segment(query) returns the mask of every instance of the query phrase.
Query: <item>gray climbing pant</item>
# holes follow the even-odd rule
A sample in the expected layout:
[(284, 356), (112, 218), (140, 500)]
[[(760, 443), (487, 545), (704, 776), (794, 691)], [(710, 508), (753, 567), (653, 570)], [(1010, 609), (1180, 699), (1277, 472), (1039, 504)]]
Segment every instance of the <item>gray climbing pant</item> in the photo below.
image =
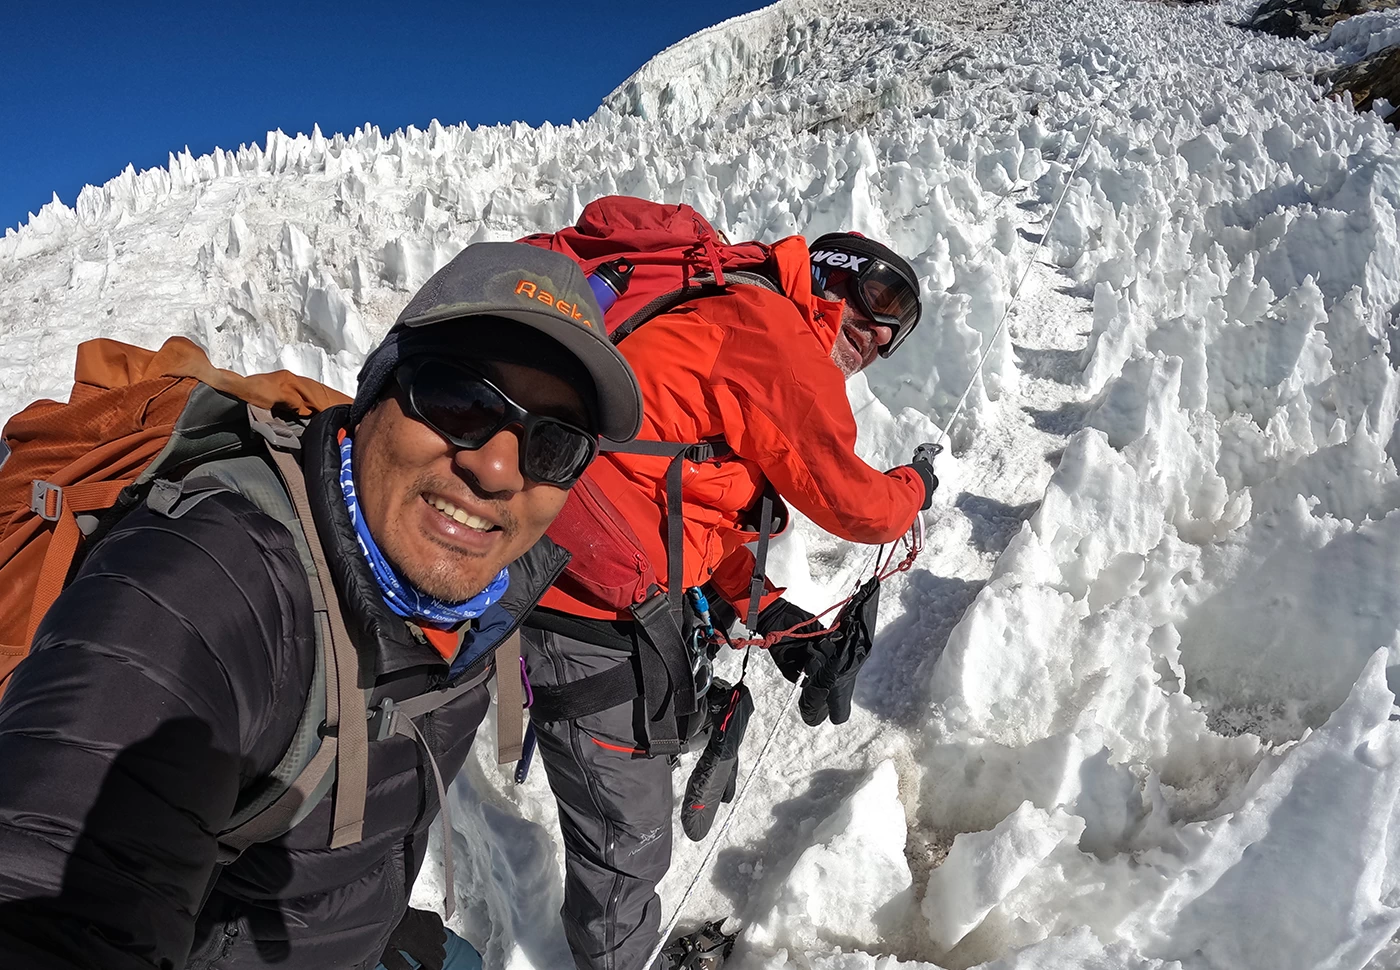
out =
[[(672, 779), (668, 759), (638, 755), (638, 735), (633, 725), (641, 705), (640, 699), (570, 721), (534, 722), (539, 754), (557, 803), (565, 851), (566, 876), (562, 914), (566, 936), (578, 970), (653, 970), (644, 965), (658, 938), (662, 905), (654, 888), (669, 868), (672, 848)], [(526, 628), (522, 633), (522, 645), (532, 686), (554, 686), (573, 682), (630, 660), (631, 652), (585, 642), (555, 633)]]

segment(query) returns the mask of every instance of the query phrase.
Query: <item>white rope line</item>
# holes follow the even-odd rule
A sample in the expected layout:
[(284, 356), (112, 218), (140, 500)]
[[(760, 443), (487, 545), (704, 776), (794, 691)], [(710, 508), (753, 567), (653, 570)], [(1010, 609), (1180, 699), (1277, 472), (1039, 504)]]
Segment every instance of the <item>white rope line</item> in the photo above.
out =
[[(781, 709), (777, 714), (763, 744), (719, 829), (710, 839), (710, 844), (668, 921), (661, 931), (657, 942), (643, 966), (650, 970), (666, 947), (673, 932), (718, 849), (723, 843), (731, 823), (737, 815), (747, 793), (801, 689), (803, 681), (798, 680), (792, 687)], [(969, 384), (957, 403), (945, 428), (940, 431), (939, 442), (943, 441), (979, 376), (992, 347), (1004, 329), (1012, 309), (1058, 214), (1097, 130), (1098, 121), (1095, 117), (1038, 243), (1032, 253), (993, 335), (979, 361)], [(923, 517), (921, 512), (915, 521), (922, 533)], [(881, 569), (877, 554), (876, 570)]]
[(940, 431), (937, 444), (947, 439), (949, 431), (964, 406), (971, 391), (977, 384), (991, 350), (1007, 325), (1010, 313), (1020, 296), (1020, 292), (1036, 263), (1036, 259), (1049, 236), (1056, 218), (1097, 131), (1098, 119), (1094, 117), (1089, 132), (1079, 152), (1038, 242), (1033, 250), (1005, 308), (996, 329), (980, 357), (967, 386), (957, 402), (945, 425)]

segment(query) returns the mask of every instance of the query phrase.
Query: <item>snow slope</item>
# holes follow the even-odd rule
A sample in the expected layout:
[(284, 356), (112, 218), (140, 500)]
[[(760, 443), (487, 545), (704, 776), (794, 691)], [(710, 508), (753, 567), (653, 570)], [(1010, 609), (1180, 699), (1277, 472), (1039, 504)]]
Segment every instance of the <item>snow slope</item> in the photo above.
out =
[[(984, 355), (986, 366), (957, 422), (924, 558), (884, 588), (881, 631), (848, 725), (810, 730), (782, 708), (787, 684), (757, 663), (749, 759), (776, 722), (777, 739), (713, 863), (681, 910), (681, 927), (729, 912), (747, 927), (731, 963), (747, 970), (921, 970), (925, 968), (1382, 968), (1400, 965), (1400, 735), (1392, 686), (1400, 669), (1400, 482), (1395, 463), (1400, 361), (1390, 343), (1400, 291), (1400, 156), (1393, 130), (1326, 98), (1307, 79), (1314, 69), (1361, 56), (1397, 21), (1379, 14), (1347, 21), (1347, 35), (1313, 46), (1235, 31), (1244, 5), (893, 0), (832, 5), (786, 0), (663, 51), (581, 124), (301, 136), (122, 175), (0, 239), (0, 415), (66, 386), (77, 341), (101, 334), (153, 345), (174, 331), (199, 339), (219, 363), (254, 370), (286, 365), (350, 390), (358, 362), (417, 285), (465, 243), (560, 227), (596, 195), (621, 191), (698, 206), (735, 238), (858, 228), (908, 253), (925, 280), (925, 322), (899, 355), (849, 383), (868, 461), (895, 465), (945, 424)], [(541, 771), (517, 789), (482, 745), (453, 788), (463, 930), (494, 968), (566, 967), (554, 810)], [(821, 609), (854, 587), (875, 556), (802, 523), (775, 548), (773, 572), (803, 605)], [(668, 919), (705, 853), (677, 832), (676, 862), (662, 889)], [(414, 898), (431, 906), (441, 874), (430, 863)]]

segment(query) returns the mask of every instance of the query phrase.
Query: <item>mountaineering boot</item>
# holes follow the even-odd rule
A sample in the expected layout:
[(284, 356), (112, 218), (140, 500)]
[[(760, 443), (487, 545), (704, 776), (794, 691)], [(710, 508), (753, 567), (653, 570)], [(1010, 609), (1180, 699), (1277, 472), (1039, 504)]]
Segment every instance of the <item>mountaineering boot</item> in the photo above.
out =
[(690, 776), (681, 810), (682, 828), (691, 840), (700, 841), (709, 833), (721, 803), (732, 801), (737, 786), (738, 768), (738, 753), (754, 704), (747, 688), (742, 682), (732, 687), (722, 681), (716, 681), (707, 695), (708, 707), (712, 724), (710, 737)]
[(700, 929), (672, 941), (662, 952), (661, 970), (719, 970), (733, 948), (737, 933), (726, 934), (721, 929), (724, 919), (704, 923)]

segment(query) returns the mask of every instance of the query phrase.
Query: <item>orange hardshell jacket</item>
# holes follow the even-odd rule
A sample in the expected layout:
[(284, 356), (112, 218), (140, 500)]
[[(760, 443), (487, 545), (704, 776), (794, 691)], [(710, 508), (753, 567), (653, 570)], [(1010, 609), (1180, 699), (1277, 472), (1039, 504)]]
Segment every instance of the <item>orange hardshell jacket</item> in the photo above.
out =
[[(734, 453), (723, 461), (684, 465), (684, 581), (686, 588), (712, 580), (741, 616), (745, 615), (753, 558), (742, 546), (756, 537), (740, 526), (741, 516), (760, 499), (766, 483), (825, 530), (844, 539), (870, 544), (892, 542), (909, 529), (925, 500), (925, 486), (916, 471), (904, 466), (881, 473), (854, 454), (857, 430), (841, 373), (830, 356), (840, 325), (842, 305), (813, 295), (808, 250), (802, 237), (788, 237), (773, 246), (783, 295), (752, 285), (735, 285), (725, 294), (694, 300), (647, 322), (617, 346), (637, 374), (645, 407), (640, 440), (687, 442), (723, 439)], [(665, 457), (604, 453), (592, 466), (589, 474), (631, 526), (662, 577), (666, 560)], [(624, 619), (631, 617), (582, 602), (555, 586), (540, 605), (583, 617)]]

